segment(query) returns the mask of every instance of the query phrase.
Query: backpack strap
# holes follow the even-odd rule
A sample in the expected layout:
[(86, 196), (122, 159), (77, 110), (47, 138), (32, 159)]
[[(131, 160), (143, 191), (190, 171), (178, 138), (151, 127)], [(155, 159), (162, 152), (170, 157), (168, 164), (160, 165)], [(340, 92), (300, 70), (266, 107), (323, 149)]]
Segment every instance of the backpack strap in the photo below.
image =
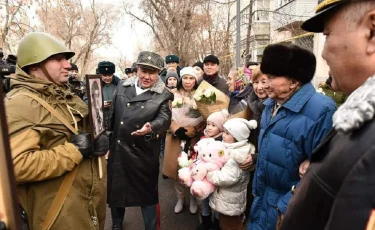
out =
[[(78, 171), (78, 165), (70, 172), (66, 173), (63, 181), (60, 186), (58, 191), (48, 211), (44, 221), (42, 225), (42, 230), (49, 230), (52, 226), (62, 208), (63, 205), (69, 193)], [(39, 103), (62, 123), (71, 131), (75, 134), (78, 134), (78, 132), (62, 115), (45, 101), (39, 97), (33, 94), (27, 93), (19, 93), (29, 97), (35, 100)]]

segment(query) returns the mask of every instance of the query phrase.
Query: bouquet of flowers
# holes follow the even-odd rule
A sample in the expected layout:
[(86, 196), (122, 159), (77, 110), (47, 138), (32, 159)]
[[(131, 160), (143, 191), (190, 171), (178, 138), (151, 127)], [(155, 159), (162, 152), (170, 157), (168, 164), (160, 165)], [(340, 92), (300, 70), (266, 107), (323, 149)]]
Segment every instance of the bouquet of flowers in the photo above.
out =
[(184, 98), (182, 97), (175, 97), (175, 98), (172, 102), (172, 108), (182, 108), (184, 104)]
[(194, 95), (194, 99), (202, 103), (209, 104), (215, 104), (216, 100), (216, 93), (210, 89), (208, 88), (206, 89), (201, 89), (196, 91)]
[(206, 81), (203, 80), (200, 84), (194, 95), (194, 97), (198, 110), (204, 119), (207, 119), (210, 114), (214, 112), (220, 111), (223, 109), (228, 109), (229, 105), (229, 97)]
[(188, 97), (183, 97), (179, 94), (175, 94), (175, 98), (173, 102), (172, 103), (172, 120), (177, 123), (180, 127), (192, 126), (196, 126), (204, 120), (197, 109), (197, 106), (194, 100), (195, 99), (191, 99)]

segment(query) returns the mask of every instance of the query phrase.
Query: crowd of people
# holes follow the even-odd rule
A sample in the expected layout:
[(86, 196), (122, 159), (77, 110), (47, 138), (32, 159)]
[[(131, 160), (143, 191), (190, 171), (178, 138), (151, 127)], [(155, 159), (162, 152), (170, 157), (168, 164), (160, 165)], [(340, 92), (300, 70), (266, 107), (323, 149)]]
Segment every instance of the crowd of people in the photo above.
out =
[[(316, 58), (312, 52), (292, 44), (270, 44), (264, 50), (261, 62), (248, 62), (244, 67), (232, 69), (226, 77), (219, 74), (220, 59), (212, 54), (190, 66), (180, 68), (178, 55), (169, 55), (164, 58), (155, 52), (142, 51), (133, 66), (124, 70), (128, 75), (126, 79), (118, 79), (115, 75), (115, 64), (104, 61), (99, 63), (96, 73), (102, 75), (105, 131), (97, 138), (93, 138), (86, 95), (73, 94), (69, 87), (69, 71), (79, 71), (68, 60), (76, 55), (55, 38), (48, 34), (36, 32), (26, 35), (19, 44), (16, 74), (9, 77), (11, 90), (5, 97), (6, 113), (19, 202), (23, 213), (24, 227), (30, 229), (104, 229), (107, 203), (111, 212), (113, 230), (121, 230), (126, 207), (141, 207), (145, 230), (160, 230), (160, 213), (158, 193), (158, 181), (160, 168), (164, 178), (173, 181), (176, 197), (175, 214), (181, 213), (184, 207), (185, 198), (189, 198), (189, 212), (200, 217), (201, 223), (191, 229), (255, 230), (332, 229), (373, 229), (375, 225), (374, 198), (374, 149), (372, 137), (375, 112), (374, 94), (375, 54), (375, 1), (322, 0), (314, 16), (302, 24), (303, 30), (324, 33), (327, 40), (322, 54), (330, 68), (329, 79), (316, 90), (311, 82), (315, 74)], [(200, 86), (206, 84), (227, 96), (229, 101), (224, 108), (217, 108), (209, 114), (202, 114), (196, 95)], [(204, 168), (206, 175), (201, 188), (181, 178), (181, 170), (185, 167), (194, 179)], [(181, 166), (182, 151), (188, 158), (187, 165)], [(205, 189), (212, 189), (210, 194), (204, 196)], [(210, 164), (209, 159), (215, 159), (215, 167)], [(187, 195), (185, 187), (192, 186)]]

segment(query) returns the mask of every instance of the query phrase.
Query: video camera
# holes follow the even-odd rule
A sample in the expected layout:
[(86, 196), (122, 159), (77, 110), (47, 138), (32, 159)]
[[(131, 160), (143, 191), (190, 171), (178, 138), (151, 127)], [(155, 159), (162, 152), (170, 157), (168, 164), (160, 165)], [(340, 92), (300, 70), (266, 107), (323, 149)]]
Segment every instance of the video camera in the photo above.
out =
[(85, 95), (86, 89), (85, 85), (80, 80), (78, 73), (78, 66), (72, 63), (71, 64), (71, 68), (68, 75), (69, 83), (70, 88), (73, 93), (81, 98)]
[(3, 85), (4, 94), (10, 91), (10, 80), (8, 77), (9, 75), (14, 74), (16, 70), (16, 66), (17, 58), (16, 56), (11, 54), (6, 57), (5, 61), (1, 59), (5, 56), (4, 55), (1, 49), (0, 51), (0, 74)]

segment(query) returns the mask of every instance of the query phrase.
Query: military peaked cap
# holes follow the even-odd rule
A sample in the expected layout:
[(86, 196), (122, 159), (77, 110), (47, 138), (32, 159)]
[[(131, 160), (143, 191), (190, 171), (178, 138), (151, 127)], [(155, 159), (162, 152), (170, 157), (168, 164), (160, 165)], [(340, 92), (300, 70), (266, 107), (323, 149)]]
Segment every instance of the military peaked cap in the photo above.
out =
[(146, 67), (159, 70), (159, 71), (163, 69), (164, 67), (164, 61), (162, 57), (158, 54), (153, 52), (147, 51), (141, 51), (139, 55), (137, 61), (137, 65), (141, 67)]
[(318, 0), (318, 5), (316, 8), (315, 15), (309, 19), (304, 22), (301, 26), (303, 30), (311, 32), (323, 32), (327, 17), (331, 15), (344, 5), (350, 2), (359, 1), (365, 1), (363, 0)]

